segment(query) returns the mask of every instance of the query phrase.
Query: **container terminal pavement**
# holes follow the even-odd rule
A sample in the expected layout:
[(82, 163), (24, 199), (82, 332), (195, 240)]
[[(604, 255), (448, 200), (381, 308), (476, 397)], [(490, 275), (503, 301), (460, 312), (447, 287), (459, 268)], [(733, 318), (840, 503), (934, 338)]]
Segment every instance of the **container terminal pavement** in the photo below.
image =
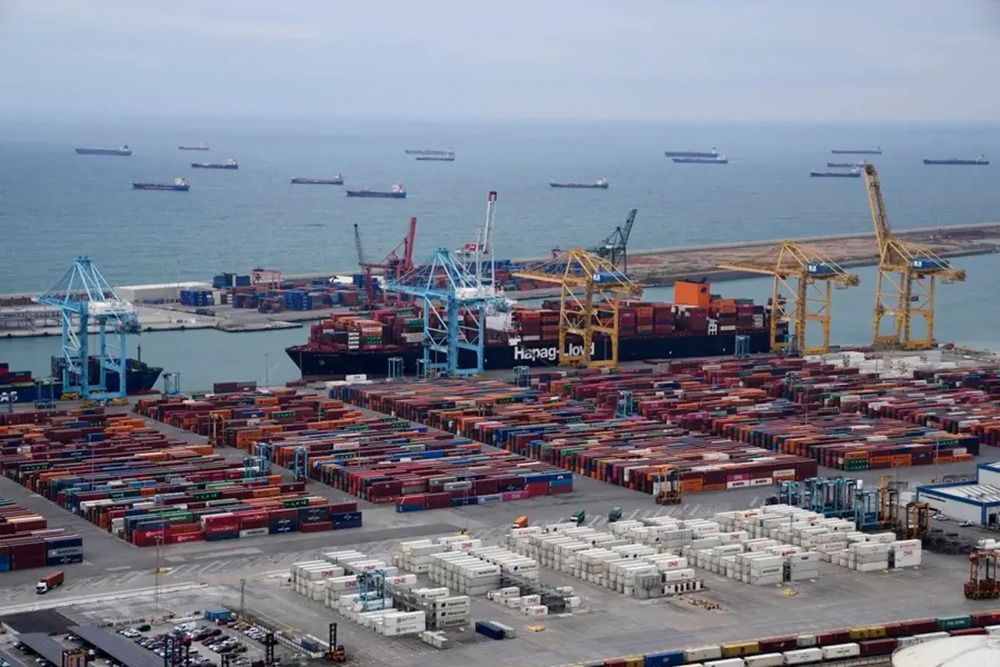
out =
[[(551, 665), (744, 642), (760, 637), (789, 636), (890, 623), (914, 616), (949, 618), (983, 609), (983, 604), (966, 600), (961, 592), (967, 573), (964, 559), (924, 551), (918, 570), (890, 549), (859, 544), (852, 559), (819, 559), (814, 576), (779, 587), (768, 584), (774, 553), (767, 548), (802, 542), (803, 535), (772, 528), (774, 535), (753, 535), (746, 507), (760, 507), (774, 486), (689, 494), (681, 506), (658, 507), (651, 496), (577, 475), (572, 494), (534, 497), (516, 502), (408, 513), (353, 498), (324, 484), (308, 483), (306, 493), (326, 499), (329, 505), (356, 501), (364, 526), (316, 533), (295, 532), (219, 542), (207, 541), (166, 545), (161, 549), (135, 547), (6, 478), (0, 484), (0, 495), (46, 518), (50, 527), (68, 530), (84, 538), (85, 562), (66, 566), (66, 584), (41, 598), (33, 590), (42, 570), (5, 572), (0, 607), (1, 615), (52, 605), (84, 622), (154, 616), (155, 597), (162, 613), (203, 609), (221, 600), (238, 609), (241, 579), (246, 580), (246, 606), (294, 632), (325, 638), (328, 621), (337, 620), (347, 653), (364, 664)], [(486, 632), (443, 630), (450, 646), (443, 650), (412, 636), (388, 637), (384, 625), (365, 627), (354, 607), (329, 607), (329, 589), (307, 601), (288, 580), (294, 564), (323, 560), (324, 554), (352, 551), (398, 572), (390, 575), (418, 589), (448, 588), (450, 597), (469, 596), (469, 619), (512, 629), (513, 639), (489, 640)], [(701, 581), (701, 589), (644, 599), (620, 577), (596, 583), (530, 542), (530, 531), (517, 540), (509, 527), (515, 515), (531, 515), (531, 527), (542, 528), (586, 507), (591, 518), (566, 530), (589, 528), (605, 545), (613, 543), (616, 529), (647, 540), (651, 526), (671, 525), (671, 518), (713, 521), (727, 534), (739, 533), (738, 544), (766, 545), (759, 556), (740, 550), (725, 569), (714, 563), (712, 550), (727, 544), (691, 550), (691, 544), (673, 543), (651, 555), (640, 540), (631, 553), (641, 573), (691, 570), (676, 581)], [(546, 597), (561, 589), (567, 612), (543, 616), (533, 595), (511, 595), (505, 578), (488, 590), (469, 586), (459, 570), (489, 577), (509, 563), (526, 565), (532, 561)], [(475, 546), (420, 573), (422, 566), (402, 551), (401, 543), (453, 541), (465, 530)], [(975, 464), (955, 463), (945, 466), (897, 469), (900, 479), (924, 483), (941, 474), (970, 472)], [(204, 437), (147, 419), (145, 426), (181, 445), (202, 445)], [(831, 646), (856, 644), (884, 637), (868, 635), (831, 636)], [(901, 566), (865, 572), (864, 560), (880, 563), (892, 553)], [(247, 453), (219, 447), (213, 454), (228, 462), (243, 461)], [(624, 508), (623, 519), (610, 525), (603, 514), (614, 505)], [(879, 470), (849, 473), (877, 485)], [(824, 542), (815, 539), (798, 553), (818, 551)], [(969, 629), (957, 624), (912, 634)], [(747, 664), (766, 664), (749, 656), (736, 656)], [(291, 476), (275, 466), (288, 485)], [(702, 527), (698, 539), (712, 538)]]

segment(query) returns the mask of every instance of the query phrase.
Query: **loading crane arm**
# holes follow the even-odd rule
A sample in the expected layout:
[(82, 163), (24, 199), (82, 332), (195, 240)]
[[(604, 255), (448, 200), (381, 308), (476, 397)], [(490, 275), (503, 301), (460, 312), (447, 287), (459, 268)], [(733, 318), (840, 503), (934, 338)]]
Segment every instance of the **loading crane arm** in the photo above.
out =
[[(721, 264), (719, 268), (773, 276), (772, 311), (770, 321), (771, 349), (779, 351), (796, 349), (803, 354), (821, 354), (829, 351), (832, 317), (831, 304), (833, 287), (840, 289), (857, 286), (860, 281), (856, 274), (848, 272), (818, 250), (790, 241), (785, 241), (761, 254), (744, 260)], [(806, 344), (806, 328), (809, 321), (819, 322), (822, 332), (822, 342), (818, 345), (810, 346)], [(793, 327), (793, 336), (791, 340), (779, 335), (779, 325), (783, 320)], [(791, 303), (782, 295), (784, 291), (791, 295)]]
[[(877, 169), (873, 164), (864, 164), (863, 174), (879, 252), (879, 261), (873, 324), (873, 337), (875, 347), (902, 349), (926, 349), (934, 345), (936, 283), (939, 278), (945, 284), (966, 281), (966, 271), (953, 268), (929, 247), (900, 239), (891, 231)], [(922, 319), (924, 324), (924, 338), (915, 337), (913, 330), (913, 319)]]
[[(643, 289), (640, 285), (631, 281), (609, 261), (576, 247), (552, 259), (514, 274), (519, 277), (537, 281), (558, 284), (561, 289), (559, 335), (559, 365), (616, 366), (618, 362), (619, 309), (623, 298), (641, 296)], [(611, 351), (604, 360), (593, 360), (595, 332), (605, 335)], [(580, 341), (573, 349), (566, 348), (570, 341), (570, 335)]]
[(627, 249), (628, 243), (638, 209), (633, 208), (629, 213), (624, 224), (616, 227), (614, 231), (595, 248), (591, 252), (608, 261), (617, 268), (621, 266), (622, 272), (627, 274)]

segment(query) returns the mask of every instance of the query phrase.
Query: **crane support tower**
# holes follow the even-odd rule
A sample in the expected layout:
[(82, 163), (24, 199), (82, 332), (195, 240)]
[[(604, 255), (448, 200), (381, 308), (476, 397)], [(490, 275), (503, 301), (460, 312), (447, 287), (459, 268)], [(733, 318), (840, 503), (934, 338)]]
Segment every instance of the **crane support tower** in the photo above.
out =
[[(966, 271), (951, 268), (949, 262), (936, 255), (931, 248), (899, 239), (890, 228), (877, 170), (873, 164), (865, 164), (863, 172), (880, 255), (877, 281), (873, 328), (874, 345), (879, 348), (898, 349), (926, 349), (935, 345), (934, 332), (935, 292), (937, 278), (945, 284), (966, 281)], [(912, 330), (914, 317), (924, 319), (924, 338), (917, 338)]]
[[(559, 284), (561, 288), (559, 333), (559, 365), (617, 366), (618, 355), (619, 312), (622, 298), (642, 296), (642, 286), (631, 281), (608, 261), (577, 247), (546, 262), (513, 274), (526, 279)], [(592, 357), (595, 333), (606, 335), (611, 347), (611, 353), (606, 361), (594, 361)], [(569, 336), (580, 338), (581, 343), (578, 354), (568, 350)]]
[[(501, 310), (506, 301), (495, 287), (493, 270), (494, 264), (492, 237), (497, 193), (491, 191), (488, 196), (488, 208), (486, 221), (474, 244), (467, 244), (462, 251), (456, 252), (443, 248), (437, 250), (431, 260), (388, 282), (387, 290), (411, 295), (421, 299), (424, 319), (424, 330), (422, 367), (425, 374), (446, 375), (462, 375), (481, 374), (484, 369), (485, 347), (485, 319), (487, 314)], [(472, 365), (463, 364), (462, 351), (475, 355)], [(467, 261), (460, 259), (462, 255), (475, 257), (475, 267), (470, 267)]]
[[(795, 346), (800, 354), (821, 354), (829, 351), (832, 314), (831, 308), (832, 289), (852, 287), (859, 285), (859, 276), (848, 272), (817, 250), (789, 241), (785, 241), (757, 256), (743, 261), (721, 264), (720, 268), (773, 276), (772, 311), (770, 321), (771, 350), (789, 352)], [(821, 344), (812, 346), (806, 345), (807, 322), (819, 322), (822, 333)], [(782, 320), (791, 324), (794, 333), (791, 340), (779, 340), (778, 328)], [(783, 292), (792, 294), (791, 302), (782, 296)]]
[[(413, 250), (417, 225), (417, 218), (411, 217), (409, 223), (408, 232), (401, 242), (387, 254), (381, 262), (375, 263), (367, 262), (364, 254), (358, 225), (354, 223), (354, 236), (359, 265), (365, 275), (366, 305), (373, 305), (376, 301), (373, 283), (373, 270), (380, 270), (386, 282), (394, 280), (413, 269)], [(392, 298), (393, 292), (383, 292), (386, 303), (396, 300)]]
[[(77, 395), (84, 400), (102, 400), (125, 397), (127, 385), (127, 358), (126, 335), (141, 332), (137, 314), (131, 303), (120, 300), (89, 257), (78, 257), (71, 268), (45, 293), (35, 298), (35, 302), (56, 308), (61, 312), (62, 334), (61, 346), (63, 393)], [(92, 325), (96, 328), (98, 343), (98, 378), (90, 377), (90, 337)], [(107, 391), (107, 371), (117, 372), (119, 379), (119, 389), (116, 393)]]
[(628, 274), (627, 246), (638, 209), (632, 208), (623, 225), (617, 226), (613, 232), (595, 248), (591, 249), (592, 253), (605, 260), (625, 274)]

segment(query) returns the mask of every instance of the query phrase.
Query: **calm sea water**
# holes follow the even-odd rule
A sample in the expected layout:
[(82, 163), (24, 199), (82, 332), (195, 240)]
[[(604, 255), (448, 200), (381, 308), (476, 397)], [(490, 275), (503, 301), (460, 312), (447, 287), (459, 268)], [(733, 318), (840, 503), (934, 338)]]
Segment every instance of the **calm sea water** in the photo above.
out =
[[(1000, 125), (749, 124), (745, 125), (429, 124), (319, 123), (182, 120), (50, 122), (0, 119), (0, 228), (3, 232), (0, 292), (42, 292), (55, 282), (78, 254), (90, 254), (113, 285), (204, 279), (223, 271), (245, 272), (257, 265), (289, 271), (350, 270), (356, 263), (352, 224), (361, 226), (367, 256), (379, 258), (402, 238), (409, 216), (418, 216), (416, 257), (472, 239), (483, 216), (487, 191), (499, 190), (497, 245), (500, 256), (542, 256), (551, 248), (598, 242), (634, 207), (639, 208), (631, 249), (867, 231), (872, 228), (863, 186), (856, 179), (810, 179), (807, 172), (825, 166), (831, 148), (881, 146), (886, 153), (876, 156), (892, 224), (897, 229), (1000, 219), (997, 166), (964, 168), (924, 167), (922, 157), (1000, 156)], [(140, 338), (144, 360), (180, 372), (183, 387), (204, 387), (219, 379), (283, 382), (298, 376), (282, 349), (305, 338), (305, 330), (244, 334), (197, 331), (148, 334)], [(968, 283), (940, 289), (938, 339), (1000, 348), (1000, 318), (991, 297), (1000, 278), (996, 256), (957, 260), (969, 273)], [(861, 269), (862, 287), (837, 293), (835, 339), (843, 343), (869, 341), (875, 272)], [(49, 354), (59, 351), (57, 339), (0, 340), (0, 359), (40, 374), (46, 372)], [(339, 187), (289, 185), (292, 176), (323, 177), (341, 171), (351, 186), (381, 189), (398, 182), (407, 185), (406, 201), (349, 199)], [(661, 155), (664, 149), (706, 149), (714, 146), (730, 157), (730, 165), (675, 165)], [(163, 181), (186, 175), (193, 185), (189, 193), (131, 191), (131, 181)], [(767, 279), (720, 284), (716, 290), (730, 296), (766, 297), (771, 289)], [(403, 148), (448, 147), (457, 151), (455, 163), (415, 162)], [(76, 156), (75, 146), (116, 146), (127, 143), (136, 151), (131, 158)], [(608, 177), (608, 191), (567, 191), (548, 188), (549, 180), (590, 180)], [(239, 159), (238, 172), (190, 170), (190, 161)], [(181, 152), (176, 145), (209, 142), (212, 152)], [(647, 298), (670, 299), (668, 290), (649, 290)]]

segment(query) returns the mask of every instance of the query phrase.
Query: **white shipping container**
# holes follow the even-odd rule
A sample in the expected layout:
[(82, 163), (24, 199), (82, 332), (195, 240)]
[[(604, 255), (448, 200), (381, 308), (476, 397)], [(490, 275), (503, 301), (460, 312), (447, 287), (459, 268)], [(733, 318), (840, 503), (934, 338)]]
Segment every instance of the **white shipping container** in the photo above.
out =
[(716, 660), (703, 663), (704, 667), (744, 667), (745, 663), (742, 658), (730, 658), (726, 659)]
[(685, 661), (690, 662), (717, 659), (721, 658), (721, 646), (704, 646), (704, 647), (685, 649)]
[(823, 659), (827, 660), (859, 656), (861, 651), (858, 643), (846, 643), (843, 644), (827, 646), (822, 649), (823, 653)]
[(815, 647), (784, 651), (785, 665), (803, 665), (818, 662), (824, 659), (823, 649)]
[(782, 667), (786, 664), (782, 653), (771, 653), (752, 656), (745, 656), (744, 661), (746, 667)]

